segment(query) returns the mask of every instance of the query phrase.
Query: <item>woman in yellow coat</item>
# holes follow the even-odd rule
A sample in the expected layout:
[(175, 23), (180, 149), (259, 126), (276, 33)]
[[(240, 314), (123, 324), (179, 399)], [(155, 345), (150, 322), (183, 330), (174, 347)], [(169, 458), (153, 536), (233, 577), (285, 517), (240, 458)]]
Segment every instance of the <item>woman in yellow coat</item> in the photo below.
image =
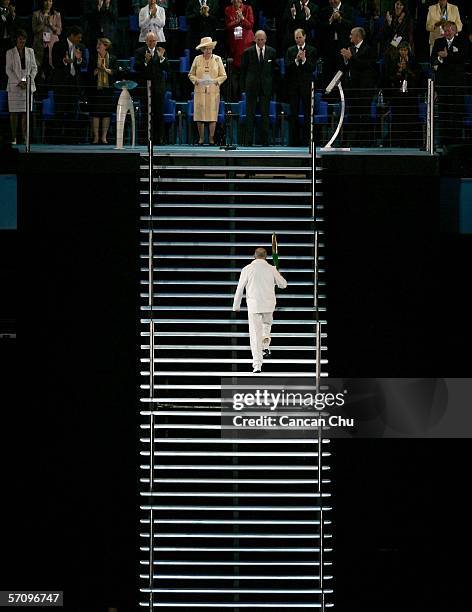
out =
[(204, 132), (205, 122), (209, 122), (209, 141), (211, 145), (214, 144), (214, 136), (220, 100), (220, 85), (225, 81), (227, 77), (221, 58), (217, 55), (213, 54), (213, 50), (217, 43), (209, 37), (204, 37), (195, 49), (203, 51), (201, 55), (195, 57), (189, 73), (189, 77), (194, 86), (194, 119), (197, 123), (200, 145), (204, 144)]

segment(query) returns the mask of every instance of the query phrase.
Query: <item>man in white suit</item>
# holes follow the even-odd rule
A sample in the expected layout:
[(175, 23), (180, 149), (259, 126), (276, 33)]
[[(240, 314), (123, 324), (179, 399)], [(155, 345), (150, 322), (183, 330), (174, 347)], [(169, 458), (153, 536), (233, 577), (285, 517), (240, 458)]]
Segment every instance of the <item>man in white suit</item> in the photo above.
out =
[(276, 302), (275, 291), (275, 285), (282, 289), (287, 288), (287, 282), (274, 266), (270, 265), (266, 260), (268, 252), (263, 248), (256, 248), (254, 255), (254, 261), (242, 269), (233, 304), (233, 311), (239, 311), (244, 291), (246, 289), (246, 300), (248, 312), (250, 343), (253, 361), (253, 373), (261, 373), (263, 355), (270, 355), (269, 347), (271, 338), (270, 334)]
[(426, 30), (430, 32), (429, 41), (431, 53), (435, 40), (442, 37), (444, 34), (443, 28), (447, 21), (454, 23), (457, 28), (457, 33), (461, 32), (463, 25), (460, 17), (459, 8), (455, 5), (448, 3), (447, 0), (438, 0), (437, 4), (434, 4), (429, 7), (426, 23)]

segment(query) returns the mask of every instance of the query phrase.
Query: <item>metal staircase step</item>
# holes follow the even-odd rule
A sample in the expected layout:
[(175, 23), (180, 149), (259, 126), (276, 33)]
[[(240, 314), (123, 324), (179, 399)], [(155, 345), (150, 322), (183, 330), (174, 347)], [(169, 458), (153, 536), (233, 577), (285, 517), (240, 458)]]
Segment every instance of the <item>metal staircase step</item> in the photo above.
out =
[[(252, 261), (247, 255), (241, 254), (243, 255), (209, 254), (199, 254), (197, 259), (202, 260), (232, 261), (241, 260), (248, 263)], [(186, 261), (187, 260), (195, 260), (195, 255), (164, 254), (153, 254), (153, 261), (161, 259), (174, 259)], [(312, 256), (294, 255), (292, 256), (285, 256), (283, 260), (292, 262), (297, 261), (312, 261)], [(148, 255), (144, 254), (140, 254), (140, 259), (149, 259)]]
[[(180, 189), (172, 190), (163, 190), (157, 189), (153, 191), (153, 195), (162, 196), (198, 196), (202, 197), (215, 196), (220, 197), (223, 195), (229, 197), (269, 197), (273, 198), (290, 196), (291, 197), (300, 197), (307, 198), (311, 195), (305, 191), (295, 192), (265, 191), (252, 191), (230, 190), (225, 191), (219, 190), (184, 190)], [(149, 190), (141, 190), (140, 195), (145, 196), (149, 196)], [(315, 196), (321, 197), (323, 193), (317, 192)]]
[[(200, 293), (186, 292), (182, 293), (172, 292), (154, 292), (152, 296), (154, 298), (177, 299), (207, 299), (212, 300), (216, 298), (220, 299), (233, 299), (235, 293)], [(284, 292), (283, 297), (284, 301), (288, 299), (308, 299), (313, 300), (313, 294), (288, 294)], [(149, 293), (141, 293), (139, 297), (147, 298), (149, 297)]]
[[(286, 204), (274, 203), (227, 203), (223, 202), (219, 203), (212, 202), (188, 203), (167, 203), (159, 201), (152, 206), (153, 209), (182, 208), (209, 208), (238, 210), (245, 209), (268, 209), (272, 210), (276, 209), (287, 210)], [(304, 204), (298, 203), (290, 206), (290, 209), (301, 210), (312, 210), (312, 206), (309, 204)], [(141, 203), (140, 208), (146, 208), (150, 206), (146, 203)], [(223, 191), (221, 195), (225, 195)]]
[[(311, 172), (311, 166), (261, 166), (227, 165), (168, 165), (164, 164), (162, 165), (154, 165), (153, 170), (158, 172), (175, 171), (181, 171), (216, 172), (265, 172), (269, 173), (282, 172)], [(148, 165), (141, 165), (140, 170), (148, 170)], [(317, 167), (317, 171), (321, 171), (324, 169), (321, 166)]]
[[(226, 234), (235, 235), (248, 234), (251, 236), (258, 235), (260, 241), (264, 235), (270, 240), (273, 233), (273, 228), (269, 229), (265, 228), (235, 229), (226, 229), (222, 228), (218, 229), (208, 228), (204, 229), (198, 226), (193, 228), (192, 229), (192, 235), (199, 234), (215, 234), (219, 235)], [(187, 231), (186, 230), (173, 228), (162, 228), (158, 226), (152, 230), (154, 235), (165, 234), (177, 234), (180, 236)], [(308, 230), (298, 230), (294, 229), (290, 231), (291, 238), (295, 235), (312, 236), (314, 231)], [(148, 222), (152, 219), (151, 218), (148, 215), (140, 220)], [(144, 229), (140, 229), (140, 233), (148, 234), (150, 232)], [(259, 221), (262, 219), (258, 218), (253, 220)], [(154, 221), (157, 219), (153, 217), (152, 220)], [(226, 218), (226, 220), (234, 220), (232, 219)]]
[[(221, 178), (210, 177), (211, 184), (233, 184), (237, 182), (239, 184), (247, 184), (263, 182), (267, 184), (311, 185), (311, 179), (290, 177), (278, 178), (254, 175), (250, 178), (229, 177)], [(188, 183), (193, 184), (202, 182), (202, 176), (195, 177), (187, 177), (183, 178), (177, 177), (153, 177), (153, 183), (160, 183), (183, 184)], [(142, 182), (148, 182), (147, 178), (143, 177), (139, 180)]]
[[(254, 249), (254, 242), (237, 242), (233, 241), (229, 243), (227, 241), (223, 242), (219, 241), (202, 241), (196, 242), (190, 241), (186, 242), (178, 241), (169, 241), (165, 242), (161, 241), (154, 241), (153, 244), (154, 247), (170, 246), (175, 247), (179, 246), (190, 247), (199, 247), (204, 246), (217, 247), (222, 246), (227, 248), (238, 247), (246, 247), (249, 249)], [(284, 240), (283, 245), (284, 249), (289, 248), (313, 248), (313, 244), (306, 242), (285, 242)], [(148, 242), (142, 241), (139, 246), (148, 247)], [(260, 245), (262, 246), (270, 246), (270, 241), (265, 244)], [(320, 246), (325, 246), (321, 244)]]
[[(217, 221), (244, 222), (249, 222), (253, 223), (261, 220), (260, 217), (241, 216), (232, 216), (232, 217), (220, 215), (221, 216), (198, 216), (199, 224)], [(159, 215), (159, 217), (153, 215), (151, 220), (160, 222), (169, 221), (195, 221), (195, 216), (181, 215), (183, 216), (169, 215)], [(306, 217), (272, 217), (264, 217), (264, 221), (268, 223), (277, 222), (281, 222), (285, 223), (298, 222), (307, 223), (310, 219)], [(142, 221), (149, 221), (150, 217), (146, 215), (141, 218)], [(322, 221), (322, 219), (317, 219), (318, 223)]]
[[(211, 607), (219, 609), (226, 608), (232, 608), (236, 610), (240, 608), (267, 608), (286, 609), (290, 610), (294, 608), (321, 608), (321, 604), (317, 602), (313, 603), (296, 603), (292, 602), (282, 603), (263, 603), (257, 602), (247, 603), (238, 601), (237, 603), (224, 603), (220, 602), (216, 603), (212, 602), (165, 602), (157, 601), (153, 603), (153, 608), (163, 608), (172, 607), (189, 609), (196, 608), (204, 608)], [(140, 607), (149, 607), (149, 602), (139, 602)], [(335, 604), (326, 604), (326, 607), (333, 607)]]

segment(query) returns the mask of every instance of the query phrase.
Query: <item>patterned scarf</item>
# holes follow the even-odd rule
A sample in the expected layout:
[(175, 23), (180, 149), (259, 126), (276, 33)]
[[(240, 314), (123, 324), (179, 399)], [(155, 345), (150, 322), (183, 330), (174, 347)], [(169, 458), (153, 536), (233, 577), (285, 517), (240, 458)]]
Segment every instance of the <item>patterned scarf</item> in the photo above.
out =
[(109, 68), (109, 55), (107, 51), (104, 59), (104, 63), (102, 64), (103, 57), (102, 59), (99, 54), (97, 57), (97, 66), (98, 70), (97, 77), (98, 75), (97, 89), (109, 88), (109, 75), (104, 70), (100, 70), (101, 66), (107, 69)]

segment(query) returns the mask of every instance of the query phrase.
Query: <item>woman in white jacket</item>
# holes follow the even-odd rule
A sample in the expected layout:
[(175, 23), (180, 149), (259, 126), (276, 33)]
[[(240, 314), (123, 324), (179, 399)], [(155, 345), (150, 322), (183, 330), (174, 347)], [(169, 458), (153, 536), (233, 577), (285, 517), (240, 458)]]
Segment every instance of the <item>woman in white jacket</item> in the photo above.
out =
[(18, 115), (21, 115), (22, 121), (22, 129), (23, 137), (26, 141), (26, 96), (27, 78), (31, 76), (31, 97), (36, 88), (34, 79), (37, 73), (37, 66), (33, 49), (26, 47), (27, 35), (25, 31), (20, 29), (15, 33), (15, 46), (7, 51), (6, 56), (6, 72), (8, 79), (7, 87), (11, 129), (12, 135), (12, 143), (16, 145), (16, 136), (18, 119)]
[(161, 6), (159, 6), (157, 0), (148, 0), (148, 5), (143, 7), (139, 13), (139, 25), (140, 31), (139, 42), (145, 42), (147, 34), (151, 32), (156, 35), (158, 43), (165, 42), (164, 29), (166, 20), (165, 9)]

